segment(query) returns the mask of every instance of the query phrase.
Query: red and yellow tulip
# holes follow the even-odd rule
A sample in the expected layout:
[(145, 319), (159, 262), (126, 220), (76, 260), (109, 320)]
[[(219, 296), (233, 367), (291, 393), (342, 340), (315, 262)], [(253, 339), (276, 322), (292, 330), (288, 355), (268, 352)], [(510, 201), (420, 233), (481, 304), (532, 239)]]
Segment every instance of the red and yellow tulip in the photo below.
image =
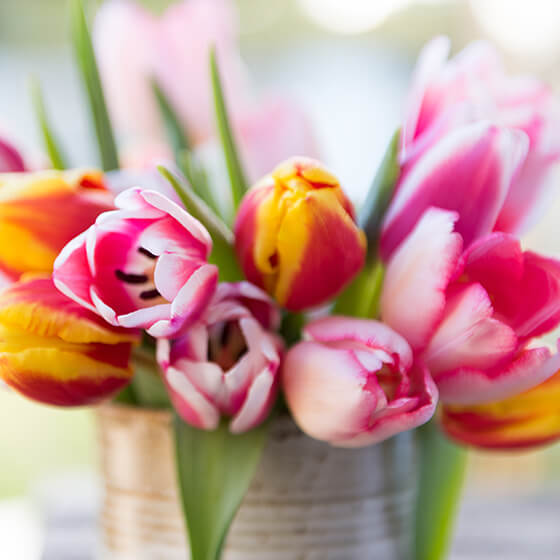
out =
[(275, 298), (279, 304), (295, 312), (322, 304), (334, 297), (355, 275), (363, 266), (366, 242), (364, 232), (355, 224), (352, 205), (343, 192), (337, 179), (316, 161), (304, 158), (294, 158), (280, 165), (249, 192), (241, 203), (235, 226), (236, 250), (247, 279), (265, 290)]
[(69, 299), (55, 288), (50, 278), (35, 278), (13, 284), (0, 294), (0, 376), (9, 386), (30, 399), (44, 403), (61, 406), (77, 406), (95, 403), (110, 396), (129, 382), (133, 372), (129, 363), (132, 346), (139, 340), (136, 332), (111, 326), (100, 317)]
[(445, 430), (449, 436), (460, 442), (483, 448), (527, 448), (551, 442), (560, 438), (560, 371), (543, 383), (523, 393), (501, 401), (474, 406), (444, 405), (442, 412), (442, 422)]
[(50, 273), (57, 255), (67, 242), (91, 225), (99, 214), (113, 208), (113, 196), (104, 186), (102, 173), (95, 171), (44, 171), (31, 173), (0, 174), (0, 270), (10, 278), (16, 281), (23, 273)]

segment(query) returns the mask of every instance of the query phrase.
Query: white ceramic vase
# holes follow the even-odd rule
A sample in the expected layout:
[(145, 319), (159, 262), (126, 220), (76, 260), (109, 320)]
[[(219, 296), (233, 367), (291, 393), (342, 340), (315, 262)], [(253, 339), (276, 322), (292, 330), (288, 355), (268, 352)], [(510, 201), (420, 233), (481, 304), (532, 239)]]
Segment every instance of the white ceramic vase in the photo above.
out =
[[(286, 417), (275, 421), (259, 468), (232, 526), (226, 545), (224, 560), (408, 560), (412, 513), (416, 484), (415, 451), (411, 434), (403, 434), (379, 445), (357, 450), (336, 449), (306, 436)], [(184, 527), (178, 499), (172, 452), (171, 417), (166, 412), (107, 405), (98, 412), (102, 472), (105, 494), (101, 516), (102, 555), (103, 560), (186, 560), (188, 556)]]

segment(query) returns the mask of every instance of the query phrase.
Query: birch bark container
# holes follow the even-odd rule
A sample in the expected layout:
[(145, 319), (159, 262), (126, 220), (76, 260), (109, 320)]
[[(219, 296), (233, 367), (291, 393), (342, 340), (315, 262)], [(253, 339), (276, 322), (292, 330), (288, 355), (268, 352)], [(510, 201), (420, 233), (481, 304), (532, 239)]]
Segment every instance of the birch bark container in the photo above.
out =
[[(336, 449), (305, 436), (286, 416), (275, 421), (259, 467), (231, 529), (226, 545), (224, 560), (407, 560), (417, 473), (412, 434), (404, 434), (378, 445), (358, 450)], [(174, 463), (170, 413), (112, 405), (99, 408), (98, 419), (104, 498), (100, 523), (103, 541), (101, 556), (104, 560), (188, 560), (185, 529), (179, 503)]]

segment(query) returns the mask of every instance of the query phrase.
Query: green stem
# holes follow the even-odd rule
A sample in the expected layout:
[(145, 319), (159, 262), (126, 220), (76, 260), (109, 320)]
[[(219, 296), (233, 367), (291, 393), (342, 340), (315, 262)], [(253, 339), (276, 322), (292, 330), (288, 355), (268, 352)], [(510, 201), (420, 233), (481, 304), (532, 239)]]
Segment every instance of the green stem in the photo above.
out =
[(463, 489), (467, 460), (467, 451), (446, 439), (436, 424), (436, 419), (432, 420), (417, 430), (420, 448), (420, 483), (416, 506), (416, 513), (413, 560), (443, 560), (447, 557), (452, 539), (455, 519)]

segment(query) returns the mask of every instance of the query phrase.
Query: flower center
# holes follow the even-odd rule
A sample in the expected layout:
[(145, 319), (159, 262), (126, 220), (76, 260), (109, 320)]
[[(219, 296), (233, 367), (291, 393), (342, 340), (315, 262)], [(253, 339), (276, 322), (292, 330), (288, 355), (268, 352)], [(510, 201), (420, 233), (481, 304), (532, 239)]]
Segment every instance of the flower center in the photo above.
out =
[(244, 335), (237, 321), (226, 321), (212, 326), (209, 331), (208, 355), (208, 360), (217, 364), (225, 371), (231, 369), (248, 350)]

